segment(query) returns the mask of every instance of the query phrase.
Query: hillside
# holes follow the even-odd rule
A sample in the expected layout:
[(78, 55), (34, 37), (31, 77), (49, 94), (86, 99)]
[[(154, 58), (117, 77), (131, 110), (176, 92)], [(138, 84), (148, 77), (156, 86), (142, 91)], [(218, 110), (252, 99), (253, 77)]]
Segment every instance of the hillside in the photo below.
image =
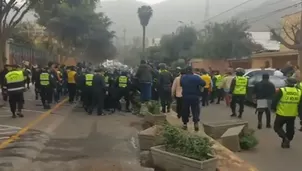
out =
[[(201, 27), (204, 20), (205, 6), (205, 1), (197, 0), (167, 0), (161, 3), (153, 5), (154, 14), (150, 22), (147, 33), (149, 37), (161, 37), (161, 35), (173, 32), (177, 27), (182, 24), (178, 21), (181, 21), (187, 24), (194, 23), (194, 26)], [(113, 29), (117, 31), (117, 36), (121, 37), (123, 34), (122, 30), (126, 27), (127, 33), (127, 37), (140, 36), (141, 32), (141, 27), (140, 27), (137, 15), (137, 8), (144, 4), (133, 0), (117, 0), (115, 1), (103, 1), (101, 7), (96, 10), (98, 11), (102, 11), (106, 13), (115, 23)], [(220, 0), (210, 0), (210, 8), (209, 12), (211, 17), (238, 4), (246, 0), (235, 0), (221, 3), (223, 2)], [(235, 10), (231, 12), (216, 18), (211, 21), (219, 21), (231, 18), (233, 16), (237, 13), (242, 10), (246, 10), (246, 8), (240, 8), (239, 10)], [(255, 7), (261, 3), (266, 0), (255, 0), (249, 4), (249, 8)]]
[[(164, 34), (173, 33), (177, 27), (183, 24), (193, 25), (198, 28), (202, 28), (204, 22), (205, 4), (205, 0), (167, 0), (163, 2), (153, 5), (154, 14), (147, 29), (147, 37), (157, 38)], [(123, 30), (126, 29), (126, 36), (128, 40), (132, 40), (132, 37), (141, 36), (142, 31), (137, 14), (137, 8), (146, 4), (133, 0), (116, 0), (106, 1), (102, 0), (101, 4), (99, 4), (96, 10), (104, 12), (109, 16), (114, 23), (111, 29), (117, 32), (117, 37), (123, 37)], [(258, 16), (264, 15), (272, 11), (286, 7), (296, 3), (300, 0), (253, 0), (245, 5), (213, 19), (210, 22), (220, 22), (235, 17), (242, 19), (253, 19), (252, 21), (256, 20)], [(257, 22), (251, 24), (251, 31), (263, 31), (267, 30), (267, 25), (276, 26), (280, 21), (280, 17), (297, 11), (299, 8), (292, 8), (275, 14)], [(210, 18), (247, 0), (234, 0), (230, 1), (220, 0), (210, 0), (210, 7), (209, 14)], [(33, 14), (27, 14), (23, 20), (34, 20)], [(184, 22), (182, 24), (178, 21)]]
[(281, 18), (285, 15), (293, 13), (299, 11), (300, 7), (300, 6), (295, 7), (284, 10), (277, 12), (272, 12), (275, 11), (279, 9), (283, 9), (292, 5), (296, 4), (301, 1), (297, 0), (267, 0), (267, 1), (255, 8), (255, 9), (243, 12), (242, 12), (237, 15), (239, 19), (248, 19), (249, 22), (251, 26), (250, 30), (255, 31), (269, 31), (268, 26), (278, 28), (280, 28), (280, 24)]

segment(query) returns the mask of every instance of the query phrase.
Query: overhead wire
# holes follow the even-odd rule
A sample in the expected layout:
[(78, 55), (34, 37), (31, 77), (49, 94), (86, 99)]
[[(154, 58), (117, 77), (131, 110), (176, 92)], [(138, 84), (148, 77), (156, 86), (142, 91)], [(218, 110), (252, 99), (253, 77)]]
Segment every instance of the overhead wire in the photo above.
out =
[(287, 9), (293, 8), (294, 7), (298, 7), (296, 6), (302, 4), (302, 2), (300, 2), (295, 4), (294, 4), (286, 7), (275, 10), (262, 15), (258, 16), (248, 19), (247, 20), (249, 24), (252, 24), (259, 21), (264, 19), (275, 14), (283, 11)]
[(203, 22), (207, 22), (217, 17), (222, 15), (235, 9), (248, 3), (252, 1), (255, 1), (253, 0), (248, 0), (244, 2), (237, 5), (233, 7), (218, 14), (213, 16), (214, 17), (211, 17), (203, 21)]

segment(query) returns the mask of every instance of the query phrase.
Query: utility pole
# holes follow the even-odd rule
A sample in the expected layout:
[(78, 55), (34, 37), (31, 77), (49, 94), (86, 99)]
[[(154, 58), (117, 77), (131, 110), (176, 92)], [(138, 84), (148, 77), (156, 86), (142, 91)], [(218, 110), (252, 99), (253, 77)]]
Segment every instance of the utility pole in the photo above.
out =
[(208, 20), (209, 16), (209, 12), (210, 8), (209, 10), (210, 6), (210, 0), (206, 0), (205, 5), (205, 10), (204, 17), (204, 21)]
[(124, 48), (123, 52), (124, 50), (123, 56), (124, 54), (123, 59), (123, 64), (125, 62), (125, 58), (126, 48), (126, 33), (127, 31), (125, 27), (123, 30), (123, 50)]

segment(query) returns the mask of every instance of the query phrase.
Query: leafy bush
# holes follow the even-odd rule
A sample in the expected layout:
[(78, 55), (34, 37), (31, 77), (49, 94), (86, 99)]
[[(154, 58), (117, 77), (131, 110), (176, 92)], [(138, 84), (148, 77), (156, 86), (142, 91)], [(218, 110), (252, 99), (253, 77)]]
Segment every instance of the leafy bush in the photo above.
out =
[(182, 156), (201, 161), (213, 158), (214, 150), (213, 152), (212, 146), (213, 144), (208, 138), (199, 136), (198, 135), (188, 134), (188, 132), (174, 126), (169, 125), (165, 125), (165, 126), (162, 133), (165, 147), (167, 151), (173, 153), (178, 154)]
[(148, 108), (148, 112), (150, 112), (152, 114), (160, 114), (161, 113), (160, 109), (161, 107), (159, 102), (157, 101), (150, 101), (150, 103), (149, 101), (147, 106)]
[(250, 129), (243, 133), (243, 134), (240, 138), (240, 145), (241, 149), (245, 150), (249, 150), (257, 146), (259, 142), (257, 139), (254, 134), (256, 132), (252, 129)]

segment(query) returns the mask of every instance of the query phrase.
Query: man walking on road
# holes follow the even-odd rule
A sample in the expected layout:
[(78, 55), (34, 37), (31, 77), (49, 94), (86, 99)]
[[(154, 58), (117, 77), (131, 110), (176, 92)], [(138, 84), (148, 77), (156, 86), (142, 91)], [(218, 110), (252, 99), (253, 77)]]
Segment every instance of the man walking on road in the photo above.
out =
[[(274, 124), (274, 129), (275, 131), (279, 136), (282, 140), (281, 147), (284, 148), (290, 148), (290, 142), (293, 140), (295, 131), (294, 132), (295, 126), (295, 120), (298, 115), (298, 114), (302, 112), (302, 99), (301, 94), (302, 96), (301, 90), (295, 87), (296, 81), (294, 78), (289, 78), (285, 81), (287, 82), (287, 86), (283, 88), (280, 89), (280, 90), (273, 101), (272, 105), (272, 109), (276, 112), (276, 116)], [(283, 126), (286, 125), (286, 129), (284, 132)]]
[(183, 100), (182, 113), (183, 129), (187, 130), (187, 123), (189, 122), (189, 118), (190, 110), (191, 109), (193, 117), (194, 127), (195, 131), (198, 131), (199, 129), (200, 106), (199, 104), (200, 100), (199, 99), (201, 95), (201, 91), (200, 91), (205, 85), (205, 81), (202, 80), (199, 75), (194, 75), (192, 69), (192, 67), (188, 67), (186, 73), (181, 79), (180, 83), (182, 87), (182, 94)]
[(88, 113), (90, 115), (92, 114), (95, 107), (97, 107), (97, 114), (99, 115), (103, 115), (104, 100), (106, 87), (105, 84), (103, 73), (104, 72), (100, 69), (95, 70), (96, 74), (93, 76), (92, 85), (93, 99), (92, 104), (89, 108)]
[(243, 76), (244, 74), (244, 69), (240, 68), (237, 68), (236, 71), (236, 77), (232, 80), (230, 88), (230, 94), (232, 94), (232, 100), (230, 105), (232, 112), (232, 113), (231, 117), (235, 117), (237, 116), (236, 111), (236, 105), (238, 102), (239, 106), (239, 113), (238, 118), (242, 118), (242, 116), (244, 109), (244, 103), (247, 90), (248, 82), (248, 78)]
[(275, 88), (274, 84), (269, 81), (269, 75), (267, 74), (263, 74), (262, 79), (263, 80), (255, 84), (254, 92), (256, 96), (257, 102), (257, 106), (258, 122), (258, 129), (262, 129), (262, 118), (264, 111), (266, 115), (266, 126), (267, 128), (271, 128), (271, 114), (270, 110), (271, 106), (271, 102), (275, 94)]
[(25, 78), (24, 73), (22, 70), (18, 70), (16, 65), (12, 70), (8, 72), (5, 76), (3, 84), (3, 89), (8, 92), (7, 93), (9, 98), (10, 109), (12, 113), (12, 117), (15, 118), (16, 118), (16, 113), (19, 117), (23, 117), (22, 110), (24, 101), (24, 97), (23, 94), (25, 90), (25, 83), (26, 79)]

